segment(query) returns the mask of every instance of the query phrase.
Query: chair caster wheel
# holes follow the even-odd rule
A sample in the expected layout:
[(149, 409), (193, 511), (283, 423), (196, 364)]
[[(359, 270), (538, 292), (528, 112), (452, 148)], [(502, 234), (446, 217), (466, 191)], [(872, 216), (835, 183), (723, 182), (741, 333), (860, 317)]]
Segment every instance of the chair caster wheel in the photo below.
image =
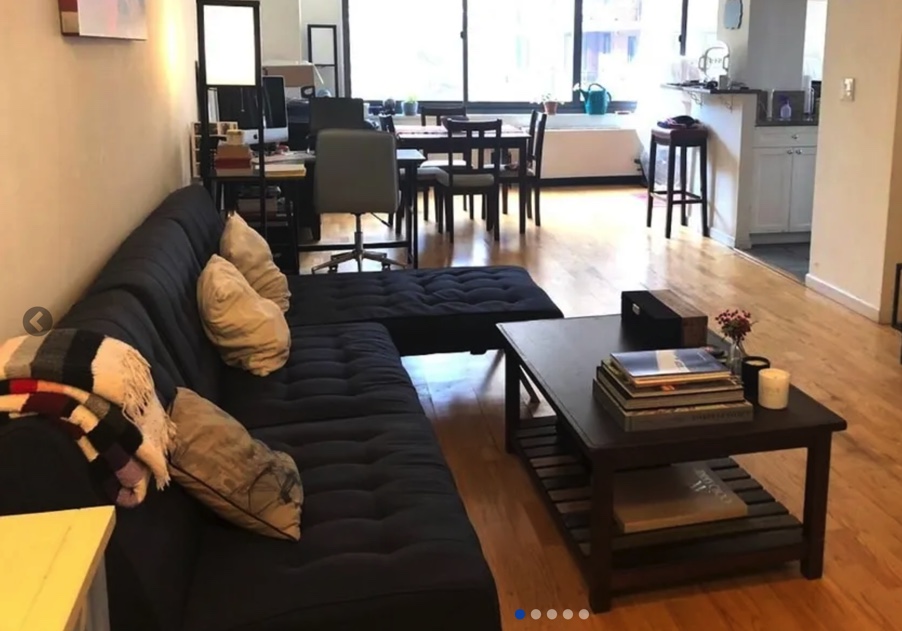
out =
[(381, 267), (382, 271), (389, 271), (391, 270), (391, 266), (389, 263), (383, 262)]
[(338, 266), (329, 266), (328, 269), (328, 273), (333, 274), (338, 273)]

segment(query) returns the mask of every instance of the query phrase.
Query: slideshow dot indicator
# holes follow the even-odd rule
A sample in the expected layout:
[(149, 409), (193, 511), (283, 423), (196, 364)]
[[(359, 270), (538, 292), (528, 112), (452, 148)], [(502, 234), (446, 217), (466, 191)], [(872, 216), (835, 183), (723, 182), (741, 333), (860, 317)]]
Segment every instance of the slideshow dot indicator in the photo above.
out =
[[(591, 615), (589, 611), (585, 609), (580, 610), (575, 614), (573, 610), (566, 609), (559, 613), (564, 620), (571, 620), (576, 616), (583, 620), (588, 619)], [(515, 610), (514, 615), (517, 620), (524, 620), (527, 616), (527, 611), (521, 608)], [(543, 612), (538, 609), (529, 610), (529, 616), (534, 620), (538, 620), (542, 618)], [(554, 609), (548, 609), (544, 615), (550, 620), (554, 620), (558, 618), (558, 611)]]

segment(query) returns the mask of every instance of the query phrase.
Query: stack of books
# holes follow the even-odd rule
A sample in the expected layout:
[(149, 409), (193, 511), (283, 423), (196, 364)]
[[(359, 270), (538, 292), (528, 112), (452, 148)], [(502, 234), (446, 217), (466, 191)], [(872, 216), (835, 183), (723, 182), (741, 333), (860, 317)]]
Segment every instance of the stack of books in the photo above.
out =
[(698, 348), (615, 353), (598, 366), (593, 385), (594, 397), (612, 418), (626, 431), (638, 431), (751, 421), (753, 417), (753, 406), (745, 400), (741, 384), (722, 363), (705, 350)]
[(214, 165), (217, 175), (253, 175), (252, 160), (253, 154), (248, 146), (243, 144), (235, 144), (227, 142), (221, 144), (217, 147)]

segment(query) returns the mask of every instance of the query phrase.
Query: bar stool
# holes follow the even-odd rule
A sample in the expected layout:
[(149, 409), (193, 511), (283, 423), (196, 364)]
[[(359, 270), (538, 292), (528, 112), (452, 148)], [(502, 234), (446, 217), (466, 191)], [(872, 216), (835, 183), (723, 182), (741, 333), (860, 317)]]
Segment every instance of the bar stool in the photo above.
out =
[[(707, 176), (707, 153), (708, 131), (706, 127), (700, 125), (692, 128), (667, 129), (656, 127), (652, 129), (649, 161), (647, 207), (647, 226), (651, 228), (653, 202), (655, 198), (666, 199), (667, 211), (665, 235), (670, 239), (674, 204), (681, 206), (681, 225), (688, 226), (687, 205), (702, 204), (702, 235), (709, 238)], [(699, 148), (700, 183), (701, 187), (700, 195), (688, 190), (688, 166), (687, 151), (692, 148)], [(655, 171), (658, 145), (668, 146), (668, 169), (666, 189), (655, 190)], [(675, 174), (677, 154), (680, 149), (680, 189), (675, 189)]]

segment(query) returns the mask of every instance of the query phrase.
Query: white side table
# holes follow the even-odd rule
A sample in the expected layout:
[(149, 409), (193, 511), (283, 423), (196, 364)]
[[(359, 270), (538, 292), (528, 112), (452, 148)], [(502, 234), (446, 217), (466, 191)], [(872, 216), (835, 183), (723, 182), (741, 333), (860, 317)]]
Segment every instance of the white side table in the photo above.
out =
[(104, 559), (104, 554), (115, 523), (115, 509), (110, 506), (93, 508), (0, 517), (0, 627), (0, 631), (110, 631)]

